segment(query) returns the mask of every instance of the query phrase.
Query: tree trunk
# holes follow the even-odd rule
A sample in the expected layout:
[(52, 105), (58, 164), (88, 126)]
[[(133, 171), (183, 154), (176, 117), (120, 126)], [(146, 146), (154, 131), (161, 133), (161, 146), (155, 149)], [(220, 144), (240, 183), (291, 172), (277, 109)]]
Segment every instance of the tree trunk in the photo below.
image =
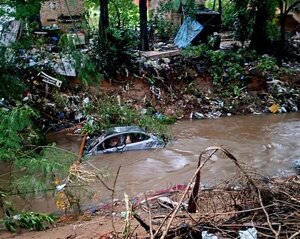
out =
[(215, 11), (216, 1), (217, 0), (214, 0), (212, 10)]
[(149, 50), (149, 46), (147, 30), (147, 0), (140, 0), (139, 3), (140, 24), (140, 49), (144, 51), (148, 51)]
[(282, 0), (279, 0), (280, 12), (280, 38), (279, 47), (277, 55), (277, 61), (278, 65), (282, 66), (282, 62), (285, 52), (285, 40), (286, 42), (285, 35), (285, 26), (286, 18), (289, 12), (298, 5), (300, 4), (300, 1), (295, 1), (288, 9), (286, 5), (287, 4), (286, 0), (284, 3)]
[(282, 65), (282, 61), (284, 53), (285, 43), (285, 24), (284, 9), (284, 5), (283, 1), (279, 1), (280, 9), (280, 38), (279, 47), (277, 55), (277, 63), (280, 67)]
[(222, 10), (223, 12), (222, 5), (222, 1), (220, 0), (218, 0), (218, 11), (220, 14), (221, 16), (222, 14)]
[(250, 48), (255, 50), (260, 54), (266, 53), (268, 51), (270, 44), (267, 34), (267, 21), (269, 17), (268, 12), (266, 0), (260, 3), (256, 12), (256, 15), (255, 22), (252, 35), (251, 34), (251, 39)]
[(100, 37), (102, 37), (106, 35), (106, 29), (108, 28), (109, 24), (108, 4), (108, 0), (100, 0), (100, 10), (99, 27), (99, 33)]

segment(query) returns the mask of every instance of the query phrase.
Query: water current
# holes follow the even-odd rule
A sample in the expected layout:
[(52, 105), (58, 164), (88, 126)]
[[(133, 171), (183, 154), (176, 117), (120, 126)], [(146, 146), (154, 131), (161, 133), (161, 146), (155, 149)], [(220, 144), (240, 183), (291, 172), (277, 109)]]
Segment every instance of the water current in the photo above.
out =
[[(111, 176), (105, 181), (112, 187), (118, 168), (122, 164), (116, 186), (116, 198), (123, 198), (123, 192), (132, 197), (139, 193), (151, 190), (165, 189), (175, 185), (188, 183), (197, 166), (199, 154), (208, 147), (221, 145), (228, 150), (240, 161), (253, 167), (259, 172), (268, 176), (293, 174), (292, 162), (300, 158), (300, 113), (289, 113), (291, 114), (273, 115), (233, 116), (210, 120), (186, 120), (180, 121), (169, 127), (174, 139), (165, 148), (156, 150), (136, 151), (104, 155), (99, 155), (88, 158), (88, 162), (99, 168), (105, 167)], [(222, 154), (217, 152), (202, 170), (202, 183), (206, 185), (216, 184), (221, 180), (229, 179), (234, 176), (237, 170), (233, 163)], [(48, 138), (52, 141), (56, 141), (58, 146), (76, 153), (79, 149), (81, 137), (58, 134)], [(86, 205), (109, 201), (110, 193), (99, 183), (92, 186), (99, 195), (92, 201), (87, 201)], [(33, 207), (37, 210), (50, 211), (54, 208), (53, 200), (46, 200), (41, 198), (36, 200)]]

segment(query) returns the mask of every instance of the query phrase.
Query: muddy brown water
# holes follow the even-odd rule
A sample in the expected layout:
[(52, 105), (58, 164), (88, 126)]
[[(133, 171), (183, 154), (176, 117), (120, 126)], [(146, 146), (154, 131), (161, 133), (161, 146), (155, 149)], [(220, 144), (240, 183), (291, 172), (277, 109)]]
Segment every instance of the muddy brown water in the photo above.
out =
[[(139, 151), (93, 156), (86, 160), (98, 168), (105, 168), (111, 175), (105, 182), (112, 186), (118, 167), (122, 165), (116, 185), (116, 197), (122, 199), (125, 193), (132, 197), (139, 193), (151, 190), (165, 189), (175, 185), (188, 183), (197, 165), (199, 154), (208, 147), (222, 145), (228, 150), (240, 161), (252, 166), (265, 175), (285, 175), (293, 173), (292, 161), (300, 158), (300, 113), (289, 113), (291, 114), (273, 115), (235, 116), (209, 120), (186, 120), (180, 121), (169, 127), (175, 139), (163, 149), (148, 151)], [(209, 161), (202, 171), (202, 183), (206, 185), (214, 184), (233, 177), (237, 171), (236, 167), (222, 154), (218, 153)], [(77, 153), (82, 138), (63, 134), (58, 134), (49, 138), (56, 142), (58, 146)], [(86, 206), (95, 205), (100, 202), (110, 201), (111, 193), (98, 183), (90, 186), (97, 192), (97, 196), (84, 202)], [(32, 204), (33, 210), (52, 212), (55, 208), (52, 199), (37, 198)]]

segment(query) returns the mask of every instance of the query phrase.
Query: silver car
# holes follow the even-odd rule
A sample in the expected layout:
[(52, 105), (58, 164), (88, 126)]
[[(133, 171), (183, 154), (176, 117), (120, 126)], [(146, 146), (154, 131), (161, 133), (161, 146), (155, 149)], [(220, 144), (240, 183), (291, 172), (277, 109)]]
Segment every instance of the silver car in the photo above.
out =
[(135, 150), (143, 150), (147, 149), (164, 148), (165, 144), (164, 140), (152, 134), (146, 132), (138, 126), (125, 126), (123, 127), (116, 127), (106, 130), (99, 136), (95, 136), (91, 138), (87, 141), (85, 153), (87, 155), (93, 155), (98, 154), (119, 152)]

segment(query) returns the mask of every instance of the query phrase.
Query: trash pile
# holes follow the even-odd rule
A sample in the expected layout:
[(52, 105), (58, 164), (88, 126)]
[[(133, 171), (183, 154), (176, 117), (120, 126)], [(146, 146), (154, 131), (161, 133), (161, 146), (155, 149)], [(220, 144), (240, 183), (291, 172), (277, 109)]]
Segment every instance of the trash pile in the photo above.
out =
[[(258, 62), (251, 62), (245, 63), (243, 79), (238, 82), (224, 82), (217, 87), (213, 86), (211, 77), (208, 72), (207, 66), (199, 59), (187, 59), (180, 56), (169, 56), (171, 57), (153, 58), (139, 58), (139, 71), (151, 86), (151, 90), (157, 101), (151, 104), (159, 109), (167, 107), (167, 112), (161, 112), (166, 114), (170, 113), (184, 118), (199, 119), (210, 119), (217, 118), (221, 116), (230, 116), (234, 114), (248, 114), (279, 113), (294, 112), (299, 110), (300, 104), (300, 91), (298, 87), (294, 87), (296, 83), (289, 80), (282, 79), (279, 67), (272, 68), (273, 71), (257, 69)], [(300, 71), (297, 67), (297, 63), (284, 63), (284, 68), (291, 72), (287, 76), (294, 74), (296, 79)], [(267, 55), (263, 57), (266, 63), (270, 59)], [(270, 67), (265, 63), (264, 68)]]
[(295, 35), (289, 38), (288, 41), (287, 47), (287, 51), (289, 54), (289, 56), (299, 61), (300, 59), (300, 32), (295, 32)]
[[(127, 72), (126, 80), (121, 82), (115, 81), (120, 85), (114, 85), (114, 96), (118, 95), (123, 99), (128, 98), (125, 102), (130, 102), (128, 90), (120, 91), (121, 85), (125, 83), (129, 86), (128, 80), (130, 74), (135, 79), (141, 79), (147, 82), (148, 88), (144, 90), (148, 98), (138, 98), (133, 100), (138, 107), (145, 109), (149, 102), (156, 112), (168, 116), (174, 116), (178, 119), (184, 118), (197, 119), (210, 119), (237, 114), (283, 113), (287, 112), (298, 111), (300, 104), (300, 90), (292, 84), (266, 72), (258, 72), (253, 62), (246, 63), (244, 68), (245, 78), (252, 79), (249, 84), (242, 78), (240, 83), (230, 89), (230, 82), (222, 82), (220, 86), (215, 87), (208, 69), (209, 65), (206, 60), (182, 57), (179, 50), (172, 42), (159, 42), (152, 45), (157, 55), (145, 55), (132, 52), (135, 57), (136, 65), (133, 72)], [(87, 98), (91, 99), (92, 95), (88, 93), (83, 94), (79, 84), (74, 84), (74, 89), (70, 85), (70, 80), (76, 80), (77, 71), (74, 59), (69, 55), (58, 50), (58, 40), (56, 36), (49, 36), (40, 46), (36, 45), (29, 50), (19, 49), (18, 53), (20, 60), (16, 67), (24, 76), (23, 80), (27, 83), (28, 87), (23, 94), (23, 102), (33, 105), (41, 111), (44, 128), (59, 129), (81, 122), (85, 119), (84, 110), (84, 102)], [(90, 44), (80, 45), (81, 53), (96, 57), (93, 47), (93, 40)], [(300, 69), (296, 64), (284, 63), (284, 67), (294, 69), (299, 75)], [(297, 35), (293, 39), (293, 44), (298, 44)], [(253, 83), (256, 78), (260, 84)], [(274, 71), (279, 72), (278, 67)]]

